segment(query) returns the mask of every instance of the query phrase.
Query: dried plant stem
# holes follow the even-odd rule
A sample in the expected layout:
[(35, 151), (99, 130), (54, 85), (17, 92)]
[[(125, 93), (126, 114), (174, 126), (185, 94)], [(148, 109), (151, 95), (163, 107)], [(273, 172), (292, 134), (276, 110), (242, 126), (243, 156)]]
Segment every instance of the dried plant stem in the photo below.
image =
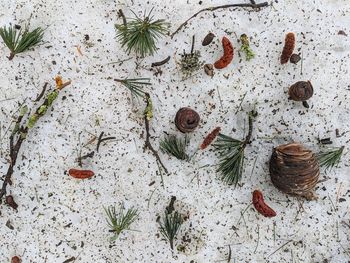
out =
[[(107, 137), (102, 137), (104, 136), (104, 132), (101, 132), (99, 136), (97, 142), (96, 151), (98, 154), (100, 146), (102, 142), (104, 142), (108, 140), (113, 140), (117, 138), (113, 136)], [(82, 156), (79, 154), (80, 156), (77, 158), (78, 164), (81, 168), (83, 166), (82, 161), (89, 158), (93, 158), (95, 154), (95, 151), (92, 151)]]
[(10, 161), (9, 166), (2, 185), (0, 192), (0, 204), (7, 192), (7, 186), (12, 184), (11, 177), (12, 177), (17, 160), (19, 151), (23, 143), (26, 138), (29, 131), (36, 123), (42, 116), (44, 116), (47, 110), (52, 104), (57, 97), (59, 93), (60, 89), (56, 89), (48, 94), (46, 98), (42, 104), (36, 109), (35, 113), (30, 116), (24, 125), (21, 125), (23, 118), (26, 114), (28, 109), (26, 106), (23, 106), (18, 116), (13, 130), (9, 138), (10, 150)]
[(170, 35), (172, 39), (176, 33), (177, 34), (183, 27), (187, 25), (190, 20), (196, 17), (200, 14), (204, 12), (210, 11), (214, 11), (220, 9), (233, 8), (235, 7), (250, 8), (258, 10), (260, 8), (268, 6), (269, 4), (268, 2), (264, 2), (259, 4), (256, 4), (255, 1), (251, 1), (251, 3), (233, 4), (223, 5), (212, 7), (210, 7), (202, 9), (193, 15), (180, 25), (171, 35)]
[[(150, 95), (147, 93), (145, 93), (146, 106), (145, 108), (144, 119), (145, 123), (146, 137), (145, 142), (144, 149), (149, 149), (155, 157), (158, 163), (164, 170), (167, 175), (169, 173), (167, 169), (161, 160), (161, 159), (158, 153), (153, 147), (150, 141), (150, 136), (151, 138), (150, 131), (150, 127), (149, 118), (147, 115), (148, 109), (150, 106)], [(163, 186), (164, 184), (163, 177), (161, 176), (161, 182)], [(161, 171), (159, 171), (160, 173), (162, 175)]]

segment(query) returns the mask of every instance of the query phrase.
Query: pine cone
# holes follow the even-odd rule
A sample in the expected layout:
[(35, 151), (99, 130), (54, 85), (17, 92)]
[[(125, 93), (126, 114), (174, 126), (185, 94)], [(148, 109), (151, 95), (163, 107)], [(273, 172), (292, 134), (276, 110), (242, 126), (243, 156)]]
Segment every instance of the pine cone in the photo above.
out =
[(307, 149), (302, 145), (298, 143), (288, 143), (290, 144), (281, 145), (274, 148), (270, 161), (270, 174), (273, 184), (284, 193), (303, 197), (309, 200), (312, 200), (317, 198), (314, 193), (314, 189), (318, 181), (320, 171), (319, 170), (319, 165), (315, 155), (312, 151)]

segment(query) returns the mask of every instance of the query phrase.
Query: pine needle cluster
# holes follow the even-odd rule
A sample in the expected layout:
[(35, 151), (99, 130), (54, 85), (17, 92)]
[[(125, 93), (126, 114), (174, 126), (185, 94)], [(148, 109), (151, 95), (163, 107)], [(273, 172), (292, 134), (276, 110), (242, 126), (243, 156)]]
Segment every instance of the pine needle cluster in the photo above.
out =
[(17, 26), (10, 26), (6, 27), (6, 26), (0, 28), (0, 35), (3, 41), (10, 51), (9, 60), (12, 60), (16, 54), (22, 53), (37, 45), (42, 41), (44, 33), (44, 29), (39, 27), (30, 32), (27, 24), (24, 29), (24, 30), (15, 28)]
[(175, 157), (180, 160), (187, 160), (189, 157), (186, 152), (186, 146), (188, 142), (188, 140), (186, 136), (185, 139), (178, 138), (174, 135), (167, 135), (160, 143), (160, 148), (162, 152), (166, 153)]
[(151, 85), (150, 80), (149, 78), (136, 78), (132, 79), (113, 79), (116, 81), (120, 83), (124, 86), (130, 90), (131, 94), (135, 97), (142, 97), (142, 99), (145, 95), (144, 86), (148, 86)]
[(333, 149), (329, 149), (328, 151), (323, 151), (317, 154), (317, 157), (319, 161), (320, 166), (325, 167), (326, 170), (329, 170), (338, 165), (340, 161), (344, 150), (344, 146), (336, 148)]
[(133, 12), (136, 18), (131, 18), (128, 22), (125, 18), (125, 23), (115, 25), (117, 32), (117, 40), (121, 43), (122, 47), (126, 47), (126, 50), (129, 54), (132, 50), (138, 55), (142, 57), (149, 55), (153, 55), (157, 50), (156, 44), (159, 38), (165, 35), (168, 31), (169, 24), (163, 19), (155, 19), (151, 15), (153, 8), (146, 17), (145, 13), (143, 18), (138, 16)]
[(130, 226), (133, 222), (137, 220), (139, 216), (138, 210), (132, 207), (125, 212), (124, 206), (120, 206), (118, 213), (113, 205), (109, 207), (104, 209), (107, 215), (107, 223), (111, 230), (109, 231), (114, 233), (114, 235), (111, 239), (111, 241), (115, 241), (121, 233), (125, 230), (130, 230)]

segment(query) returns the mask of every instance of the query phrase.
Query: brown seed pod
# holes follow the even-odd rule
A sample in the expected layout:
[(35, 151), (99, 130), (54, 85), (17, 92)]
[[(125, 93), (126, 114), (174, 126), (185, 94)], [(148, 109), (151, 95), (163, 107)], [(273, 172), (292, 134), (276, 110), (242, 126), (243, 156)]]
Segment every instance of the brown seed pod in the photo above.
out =
[(178, 129), (182, 132), (184, 133), (191, 132), (198, 126), (200, 119), (199, 114), (195, 111), (187, 107), (184, 107), (179, 110), (176, 115), (175, 120), (175, 124)]
[(285, 42), (280, 59), (281, 64), (283, 64), (287, 63), (289, 59), (293, 53), (295, 45), (295, 37), (294, 33), (291, 32), (287, 34), (285, 38)]
[(307, 149), (302, 145), (298, 143), (288, 143), (290, 144), (281, 145), (273, 149), (273, 152), (271, 156), (269, 168), (272, 182), (278, 189), (285, 193), (303, 197), (309, 200), (317, 199), (314, 193), (314, 188), (318, 181), (320, 171), (318, 162), (315, 155), (312, 151)]
[(202, 42), (202, 46), (206, 46), (210, 44), (214, 38), (215, 36), (214, 34), (210, 32), (210, 33), (207, 34), (205, 38), (204, 38)]
[(313, 87), (310, 81), (298, 81), (290, 87), (288, 92), (289, 96), (289, 99), (291, 99), (295, 101), (302, 101), (304, 106), (307, 108), (308, 108), (308, 103), (307, 105), (306, 100), (310, 99), (313, 95)]
[(213, 77), (214, 75), (214, 66), (211, 64), (205, 64), (204, 66), (204, 70), (207, 75)]

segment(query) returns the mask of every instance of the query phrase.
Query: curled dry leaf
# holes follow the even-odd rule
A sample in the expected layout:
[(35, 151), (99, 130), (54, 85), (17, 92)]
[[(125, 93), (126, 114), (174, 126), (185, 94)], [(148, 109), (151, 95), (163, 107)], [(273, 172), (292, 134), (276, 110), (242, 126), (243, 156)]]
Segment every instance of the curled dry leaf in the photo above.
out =
[(71, 176), (78, 179), (83, 179), (92, 178), (90, 177), (94, 176), (94, 172), (90, 170), (73, 169), (70, 169), (68, 172), (70, 176)]
[(199, 114), (195, 111), (187, 107), (184, 107), (179, 110), (176, 115), (175, 120), (175, 124), (178, 129), (182, 132), (184, 133), (191, 132), (198, 126), (200, 119), (200, 118)]

